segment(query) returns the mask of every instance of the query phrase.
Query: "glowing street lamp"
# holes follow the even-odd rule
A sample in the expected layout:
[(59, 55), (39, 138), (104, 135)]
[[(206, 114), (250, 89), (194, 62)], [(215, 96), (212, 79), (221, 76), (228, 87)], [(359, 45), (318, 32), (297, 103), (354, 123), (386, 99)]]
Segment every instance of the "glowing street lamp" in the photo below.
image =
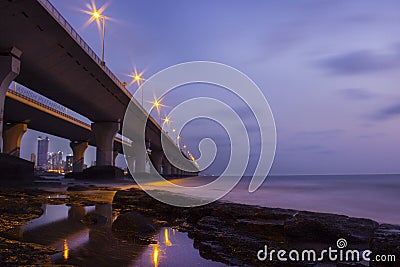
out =
[(163, 120), (166, 125), (167, 123), (168, 127), (171, 121), (169, 117), (165, 117)]
[(161, 122), (161, 117), (160, 108), (163, 107), (167, 107), (161, 103), (162, 99), (160, 99), (154, 98), (153, 102), (151, 102), (153, 106), (152, 107), (152, 108), (156, 108), (157, 113), (158, 115), (158, 120), (160, 124)]
[(83, 10), (84, 13), (91, 15), (90, 19), (88, 20), (87, 24), (89, 24), (94, 21), (96, 21), (100, 29), (101, 26), (102, 36), (102, 52), (101, 65), (104, 66), (105, 64), (104, 56), (105, 44), (105, 24), (107, 17), (103, 15), (103, 13), (106, 7), (105, 5), (98, 9), (97, 8), (94, 2), (93, 0), (91, 6), (89, 6), (90, 10)]
[[(137, 71), (135, 67), (133, 74), (127, 75), (133, 79), (130, 84), (137, 83), (139, 89), (140, 87), (141, 82), (145, 80), (142, 76), (144, 72), (143, 71), (139, 73)], [(141, 88), (141, 103), (143, 107), (144, 99), (143, 88), (142, 90)]]

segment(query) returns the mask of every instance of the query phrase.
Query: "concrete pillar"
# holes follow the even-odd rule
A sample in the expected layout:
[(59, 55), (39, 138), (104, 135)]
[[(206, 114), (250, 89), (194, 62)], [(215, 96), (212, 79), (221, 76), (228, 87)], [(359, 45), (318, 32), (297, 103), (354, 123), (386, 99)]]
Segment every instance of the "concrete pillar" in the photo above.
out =
[(151, 173), (157, 171), (160, 175), (161, 173), (162, 164), (163, 156), (163, 152), (161, 151), (153, 150), (151, 153), (150, 158), (153, 165), (155, 169), (150, 168), (151, 172)]
[(162, 174), (166, 177), (170, 176), (171, 174), (171, 166), (167, 159), (165, 158), (167, 157), (163, 157), (162, 163), (163, 165), (163, 172)]
[(88, 146), (88, 142), (84, 141), (72, 141), (70, 144), (70, 146), (73, 151), (73, 172), (81, 172), (83, 171), (84, 159), (84, 154)]
[(176, 177), (177, 175), (177, 168), (176, 167), (171, 165), (171, 176)]
[(128, 167), (129, 171), (131, 171), (131, 173), (134, 169), (135, 163), (134, 164), (135, 158), (136, 157), (132, 156), (124, 155), (127, 167)]
[(4, 128), (3, 135), (4, 149), (4, 153), (14, 156), (20, 157), (20, 148), (21, 140), (23, 135), (27, 130), (27, 124), (25, 123), (19, 123), (15, 124), (7, 125)]
[(112, 166), (113, 162), (113, 155), (114, 151), (113, 147), (114, 139), (116, 135), (120, 128), (120, 122), (96, 122), (91, 124), (91, 128), (95, 136), (96, 146), (96, 166)]
[(114, 163), (116, 163), (116, 159), (119, 154), (119, 151), (118, 150), (114, 150), (113, 153), (113, 166), (117, 165)]
[(145, 173), (146, 159), (146, 151), (135, 151), (135, 173)]
[(4, 52), (0, 52), (0, 152), (3, 152), (3, 140), (4, 108), (5, 100), (7, 91), (12, 81), (19, 75), (20, 69), (20, 58), (23, 52), (14, 47)]

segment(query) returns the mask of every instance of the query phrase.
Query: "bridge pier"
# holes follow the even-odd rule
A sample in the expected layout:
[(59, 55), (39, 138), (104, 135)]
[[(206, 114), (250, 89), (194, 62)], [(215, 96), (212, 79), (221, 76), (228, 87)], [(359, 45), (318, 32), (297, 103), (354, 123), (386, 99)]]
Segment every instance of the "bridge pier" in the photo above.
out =
[(176, 177), (177, 175), (177, 168), (175, 166), (171, 165), (171, 175), (172, 177)]
[(169, 177), (171, 174), (171, 166), (169, 162), (168, 161), (164, 155), (163, 159), (163, 163), (162, 161), (163, 167), (163, 173), (162, 173), (164, 177)]
[(113, 166), (116, 166), (116, 159), (119, 154), (119, 151), (118, 150), (114, 150), (113, 153)]
[(22, 137), (27, 130), (27, 124), (25, 123), (18, 123), (14, 124), (11, 124), (4, 127), (5, 128), (3, 132), (4, 152), (5, 153), (13, 156), (20, 157), (20, 146)]
[(6, 93), (12, 81), (19, 75), (20, 69), (20, 57), (23, 53), (18, 49), (14, 47), (7, 51), (0, 53), (0, 152), (3, 152), (3, 138), (4, 108)]
[(139, 174), (139, 175), (145, 173), (146, 161), (146, 151), (137, 151), (136, 149), (135, 154), (135, 166), (134, 173)]
[(114, 151), (113, 146), (114, 139), (116, 135), (119, 130), (120, 126), (119, 122), (94, 122), (91, 126), (93, 132), (95, 136), (96, 144), (96, 166), (113, 166), (113, 155)]
[(88, 146), (88, 142), (86, 141), (72, 141), (70, 144), (70, 146), (73, 151), (73, 171), (74, 173), (83, 171), (84, 159), (84, 154)]
[(152, 168), (150, 168), (150, 172), (154, 174), (154, 173), (159, 172), (157, 173), (161, 174), (162, 163), (163, 157), (163, 152), (161, 151), (153, 150), (151, 153), (150, 158), (154, 167), (154, 169)]

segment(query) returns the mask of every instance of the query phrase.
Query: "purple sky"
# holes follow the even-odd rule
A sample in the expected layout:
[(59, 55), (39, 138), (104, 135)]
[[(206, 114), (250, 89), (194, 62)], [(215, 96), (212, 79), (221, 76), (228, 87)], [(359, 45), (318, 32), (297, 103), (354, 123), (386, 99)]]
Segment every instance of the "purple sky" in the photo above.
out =
[[(271, 173), (277, 174), (378, 173), (400, 173), (400, 126), (400, 26), (400, 3), (396, 1), (267, 1), (250, 5), (248, 1), (122, 1), (110, 1), (104, 14), (116, 20), (106, 22), (106, 63), (121, 80), (130, 82), (126, 74), (132, 72), (134, 65), (140, 71), (145, 69), (145, 78), (173, 64), (196, 60), (207, 60), (225, 63), (242, 71), (255, 81), (264, 93), (273, 111), (276, 123), (278, 140), (276, 157)], [(254, 126), (254, 119), (238, 100), (217, 87), (201, 85), (191, 85), (180, 88), (176, 93), (167, 96), (165, 102), (171, 107), (184, 100), (197, 96), (210, 96), (231, 103), (246, 122), (250, 135), (254, 137), (249, 171), (253, 169), (257, 155), (258, 131)], [(208, 172), (215, 173), (223, 167), (229, 153), (225, 133), (215, 124), (205, 121), (200, 121), (183, 130), (183, 140), (196, 156), (197, 140), (209, 136), (215, 138), (220, 149), (216, 162)], [(86, 8), (83, 0), (52, 0), (54, 5), (97, 53), (101, 53), (100, 35), (95, 24), (83, 27), (89, 16), (77, 10)], [(26, 158), (36, 149), (35, 139), (39, 133), (30, 130), (23, 138), (22, 156)], [(50, 151), (62, 150), (71, 154), (68, 141), (52, 137)], [(94, 159), (94, 148), (89, 148), (86, 154), (86, 163)], [(102, 6), (106, 1), (97, 1), (97, 7)], [(123, 158), (119, 155), (118, 164), (122, 166)], [(137, 90), (133, 84), (131, 91)]]

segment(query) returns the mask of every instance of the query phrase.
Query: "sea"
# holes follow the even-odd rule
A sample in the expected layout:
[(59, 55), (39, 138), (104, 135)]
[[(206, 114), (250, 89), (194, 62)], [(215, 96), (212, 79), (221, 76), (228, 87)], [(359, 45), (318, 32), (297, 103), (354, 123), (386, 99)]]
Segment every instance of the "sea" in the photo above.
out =
[[(381, 223), (400, 224), (400, 175), (396, 174), (376, 174), (372, 175), (275, 175), (268, 176), (258, 190), (252, 193), (248, 192), (248, 188), (251, 177), (243, 177), (235, 187), (219, 200), (238, 203), (261, 206), (329, 213), (341, 214), (353, 217), (368, 218), (375, 220)], [(217, 177), (207, 176), (196, 176), (198, 177), (185, 178), (173, 180), (173, 183), (184, 186), (192, 187), (206, 184), (215, 180)]]

